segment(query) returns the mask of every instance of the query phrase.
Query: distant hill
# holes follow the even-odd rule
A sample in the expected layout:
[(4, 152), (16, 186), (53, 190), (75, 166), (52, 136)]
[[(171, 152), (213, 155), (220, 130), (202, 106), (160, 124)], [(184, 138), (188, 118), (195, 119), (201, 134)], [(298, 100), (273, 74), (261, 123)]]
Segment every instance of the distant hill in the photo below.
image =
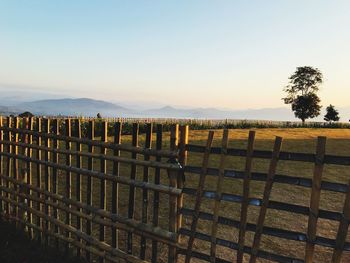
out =
[(20, 111), (21, 113), (21, 109), (18, 108), (13, 106), (0, 106), (0, 114), (3, 115), (14, 115), (19, 113)]
[(17, 107), (35, 114), (46, 115), (69, 115), (78, 116), (82, 115), (87, 116), (96, 116), (97, 113), (101, 113), (102, 116), (109, 116), (117, 114), (120, 115), (127, 113), (128, 111), (127, 109), (115, 104), (104, 101), (85, 98), (72, 99), (68, 98), (69, 99), (51, 99), (28, 102), (19, 103)]
[(258, 109), (236, 110), (221, 110), (213, 108), (205, 108), (183, 109), (179, 109), (172, 107), (161, 107), (163, 108), (147, 110), (142, 113), (146, 116), (177, 118), (195, 118), (218, 119), (248, 119), (275, 120), (294, 120), (293, 113), (289, 109), (285, 108), (274, 108)]
[[(140, 110), (133, 106), (130, 108), (123, 107), (117, 104), (105, 101), (86, 98), (66, 98), (64, 99), (46, 99), (28, 102), (21, 101), (14, 105), (6, 106), (0, 106), (0, 111), (2, 115), (17, 114), (26, 111), (32, 112), (37, 115), (58, 115), (81, 116), (96, 116), (98, 112), (104, 117), (120, 117), (151, 118), (187, 118), (210, 119), (237, 119), (260, 120), (289, 121), (296, 121), (293, 112), (288, 108), (271, 108), (253, 109), (231, 110), (224, 110), (213, 108), (179, 108), (168, 106), (145, 110)], [(339, 108), (340, 115), (343, 122), (348, 122), (350, 117), (350, 106), (343, 108)], [(323, 117), (325, 110), (323, 107), (321, 115), (317, 118), (312, 121), (323, 121)]]
[[(299, 120), (295, 118), (293, 113), (290, 108), (286, 108), (282, 107), (278, 108), (245, 109), (239, 110), (223, 110), (212, 108), (204, 108), (182, 109), (167, 106), (162, 108), (146, 110), (137, 114), (143, 117), (151, 116), (153, 117), (168, 118), (194, 118), (217, 119), (237, 119), (260, 120), (287, 121), (295, 121)], [(350, 107), (343, 107), (338, 109), (342, 122), (348, 122), (350, 118)], [(323, 121), (323, 117), (325, 113), (325, 108), (323, 108), (320, 116), (311, 121)]]

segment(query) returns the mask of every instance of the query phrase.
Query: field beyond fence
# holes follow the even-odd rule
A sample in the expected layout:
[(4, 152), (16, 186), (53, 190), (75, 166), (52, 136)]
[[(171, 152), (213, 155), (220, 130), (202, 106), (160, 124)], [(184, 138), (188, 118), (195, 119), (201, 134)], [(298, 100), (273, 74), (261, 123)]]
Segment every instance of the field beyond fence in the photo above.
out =
[[(17, 228), (27, 232), (29, 236), (64, 253), (76, 255), (89, 261), (112, 262), (208, 262), (226, 263), (233, 262), (350, 262), (350, 247), (348, 229), (350, 218), (350, 133), (346, 130), (338, 132), (339, 136), (334, 138), (308, 136), (305, 128), (303, 140), (298, 137), (293, 137), (288, 129), (264, 131), (270, 136), (260, 137), (263, 130), (239, 131), (220, 130), (210, 131), (192, 131), (188, 125), (140, 123), (128, 124), (128, 132), (123, 132), (125, 127), (121, 121), (111, 122), (104, 120), (17, 118), (0, 118), (0, 210), (2, 218), (17, 224)], [(227, 123), (221, 127), (229, 128)]]
[[(162, 124), (163, 128), (163, 131), (170, 131), (170, 127), (175, 124), (186, 125), (192, 130), (224, 129), (241, 129), (264, 128), (315, 128), (338, 129), (350, 128), (350, 122), (335, 122), (307, 121), (303, 123), (300, 121), (279, 121), (263, 120), (241, 119), (202, 119), (180, 118), (102, 118), (98, 119), (93, 117), (79, 117), (82, 123), (87, 125), (89, 120), (93, 120), (97, 123), (104, 121), (110, 123), (123, 122), (123, 134), (132, 134), (132, 127), (133, 123), (138, 123), (140, 127), (140, 131), (143, 131), (143, 127), (148, 123), (157, 124)], [(57, 117), (49, 117), (55, 119), (63, 119), (59, 116)], [(77, 117), (68, 117), (66, 118), (77, 119)], [(60, 122), (63, 127), (65, 122)], [(82, 130), (86, 130), (87, 128), (82, 127)], [(112, 126), (108, 129), (112, 130)], [(98, 127), (95, 128), (99, 131)]]

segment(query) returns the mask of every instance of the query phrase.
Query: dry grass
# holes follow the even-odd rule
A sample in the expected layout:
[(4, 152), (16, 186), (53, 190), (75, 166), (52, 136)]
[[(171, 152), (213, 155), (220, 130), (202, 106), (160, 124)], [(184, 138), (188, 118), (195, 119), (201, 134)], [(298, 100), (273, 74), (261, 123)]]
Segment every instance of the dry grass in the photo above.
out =
[[(328, 136), (326, 151), (328, 154), (345, 155), (350, 155), (350, 129), (335, 130), (329, 129), (256, 129), (256, 138), (255, 149), (264, 150), (271, 150), (275, 136), (284, 137), (282, 151), (313, 153), (315, 152), (317, 136)], [(283, 212), (269, 209), (265, 224), (268, 226), (306, 233), (307, 229), (307, 217), (287, 212)], [(310, 201), (310, 189), (302, 187), (276, 183), (273, 188), (271, 200), (308, 206)], [(302, 242), (284, 240), (268, 236), (264, 236), (262, 240), (262, 249), (283, 255), (299, 258), (304, 258), (304, 246)], [(277, 173), (293, 176), (312, 178), (313, 164), (300, 162), (280, 161), (278, 165)], [(350, 168), (333, 165), (326, 165), (324, 173), (323, 180), (348, 184), (350, 176)], [(342, 211), (344, 195), (327, 191), (321, 191), (321, 208), (333, 211)], [(230, 130), (230, 147), (246, 149), (247, 144), (248, 130)], [(319, 220), (317, 235), (335, 239), (338, 223), (328, 220)], [(237, 220), (240, 218), (240, 204), (222, 201), (220, 215)], [(224, 187), (224, 192), (242, 195), (242, 180), (225, 178)], [(217, 237), (236, 242), (238, 241), (238, 229), (221, 226)], [(315, 262), (330, 262), (332, 250), (316, 246)], [(205, 145), (207, 132), (201, 131), (191, 131), (189, 140), (191, 144)], [(245, 159), (237, 157), (229, 157), (227, 161), (227, 169), (243, 170)], [(264, 183), (252, 181), (250, 197), (262, 198)], [(267, 172), (269, 161), (255, 159), (253, 163), (253, 171), (260, 172)], [(235, 253), (226, 248), (218, 246), (218, 257), (231, 261), (235, 258)], [(196, 188), (198, 180), (198, 175), (186, 174), (186, 187)], [(209, 254), (210, 243), (197, 240), (195, 246), (197, 250)], [(201, 154), (189, 153), (188, 165), (199, 165), (202, 158)], [(249, 223), (256, 223), (259, 208), (249, 206)], [(211, 222), (201, 221), (198, 231), (203, 233), (210, 234), (211, 228)], [(215, 190), (217, 177), (207, 176), (206, 190)], [(213, 201), (205, 199), (202, 206), (202, 211), (213, 213)], [(219, 146), (221, 141), (222, 131), (216, 130), (214, 145)], [(212, 155), (210, 165), (212, 167), (218, 167), (220, 157)], [(185, 206), (193, 209), (193, 199), (185, 196)], [(246, 244), (251, 246), (253, 237), (253, 233), (248, 233)], [(349, 262), (350, 254), (343, 255), (343, 262)], [(191, 221), (189, 217), (186, 221), (186, 227), (189, 227)]]

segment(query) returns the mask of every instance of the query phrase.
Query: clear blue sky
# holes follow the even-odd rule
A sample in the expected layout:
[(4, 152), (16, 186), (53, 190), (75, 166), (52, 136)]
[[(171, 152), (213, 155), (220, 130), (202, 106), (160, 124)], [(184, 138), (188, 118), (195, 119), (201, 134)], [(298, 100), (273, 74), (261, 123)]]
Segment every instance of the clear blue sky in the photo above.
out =
[(165, 104), (209, 107), (246, 108), (278, 107), (283, 105), (281, 98), (283, 94), (282, 89), (297, 66), (310, 65), (318, 68), (324, 73), (325, 81), (320, 94), (324, 105), (331, 103), (340, 106), (349, 106), (350, 91), (350, 1), (295, 1), (215, 1), (209, 0), (187, 1), (63, 1), (38, 1), (0, 0), (0, 86), (14, 86), (76, 96), (113, 100), (158, 101)]

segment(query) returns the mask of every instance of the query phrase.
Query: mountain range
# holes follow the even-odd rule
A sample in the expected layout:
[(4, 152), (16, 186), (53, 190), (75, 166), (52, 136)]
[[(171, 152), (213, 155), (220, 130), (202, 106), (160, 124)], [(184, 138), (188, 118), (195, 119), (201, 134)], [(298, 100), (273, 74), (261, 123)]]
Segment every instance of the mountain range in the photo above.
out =
[[(264, 120), (287, 121), (294, 121), (296, 120), (289, 108), (269, 108), (257, 109), (235, 110), (224, 110), (213, 108), (191, 108), (187, 109), (168, 106), (144, 110), (144, 109), (129, 108), (118, 105), (118, 104), (105, 101), (86, 98), (60, 98), (58, 99), (47, 99), (31, 101), (23, 101), (19, 100), (16, 104), (13, 99), (7, 106), (5, 100), (0, 100), (0, 112), (3, 114), (17, 114), (26, 111), (31, 112), (36, 115), (52, 115), (75, 116), (96, 116), (98, 112), (104, 117), (123, 117), (146, 118), (188, 118), (211, 119), (241, 119)], [(350, 107), (339, 109), (343, 121), (347, 121), (350, 116)], [(321, 116), (314, 120), (322, 121)]]

